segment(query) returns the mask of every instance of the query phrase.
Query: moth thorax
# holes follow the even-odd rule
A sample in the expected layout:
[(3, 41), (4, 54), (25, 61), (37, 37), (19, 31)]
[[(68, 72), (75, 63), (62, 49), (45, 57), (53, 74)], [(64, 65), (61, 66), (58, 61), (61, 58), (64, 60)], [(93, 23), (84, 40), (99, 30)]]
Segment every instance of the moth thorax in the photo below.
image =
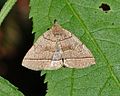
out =
[(62, 30), (61, 26), (57, 25), (54, 25), (54, 27), (52, 29), (53, 34), (56, 35), (62, 35), (63, 29)]
[(57, 41), (59, 41), (61, 39), (62, 35), (63, 35), (61, 31), (54, 31), (53, 34)]
[(62, 36), (62, 31), (54, 31), (53, 33), (55, 37)]

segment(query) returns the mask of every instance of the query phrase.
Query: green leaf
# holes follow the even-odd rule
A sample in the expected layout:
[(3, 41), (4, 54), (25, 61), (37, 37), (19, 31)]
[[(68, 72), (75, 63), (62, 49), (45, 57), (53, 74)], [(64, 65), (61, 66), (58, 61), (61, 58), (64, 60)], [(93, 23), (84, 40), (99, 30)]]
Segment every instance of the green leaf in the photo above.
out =
[[(43, 74), (46, 73), (46, 77), (45, 82), (48, 82), (48, 90), (46, 96), (120, 96), (120, 11), (119, 13), (120, 5), (119, 7), (120, 2), (117, 0), (105, 0), (105, 3), (100, 0), (35, 0), (31, 0), (30, 5), (31, 8), (30, 13), (30, 17), (32, 17), (33, 21), (33, 32), (36, 32), (35, 37), (35, 42), (39, 36), (43, 34), (46, 30), (52, 26), (54, 20), (56, 19), (62, 27), (68, 30), (78, 37), (91, 51), (93, 54), (96, 60), (96, 65), (83, 69), (76, 69), (62, 68), (58, 70), (52, 71), (43, 71)], [(100, 7), (102, 3), (104, 3), (110, 6), (110, 10), (107, 11), (109, 12), (104, 12)]]
[(10, 83), (8, 83), (10, 82), (6, 80), (0, 76), (0, 96), (24, 96), (21, 92), (17, 90), (17, 88)]
[(7, 0), (7, 1), (3, 7), (0, 12), (0, 26), (1, 24), (5, 18), (12, 8), (14, 4), (15, 4), (17, 0)]

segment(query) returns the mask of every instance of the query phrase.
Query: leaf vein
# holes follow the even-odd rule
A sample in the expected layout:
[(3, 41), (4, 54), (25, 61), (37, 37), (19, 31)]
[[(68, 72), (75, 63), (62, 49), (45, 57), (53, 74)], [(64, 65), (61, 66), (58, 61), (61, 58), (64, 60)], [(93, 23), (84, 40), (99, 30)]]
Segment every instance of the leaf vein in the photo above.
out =
[[(81, 78), (86, 76), (90, 74), (94, 71), (103, 67), (104, 67), (106, 66), (102, 66), (98, 67), (96, 69), (92, 70), (89, 72), (81, 76), (75, 77), (73, 78), (76, 79)], [(71, 77), (67, 77), (63, 79), (57, 81), (54, 86), (53, 88), (55, 88), (57, 85), (57, 83), (58, 85), (60, 81), (61, 82), (74, 77), (72, 76), (73, 72), (72, 74), (71, 72)]]
[(110, 43), (115, 44), (119, 46), (120, 46), (120, 43), (115, 43), (117, 42), (109, 40), (105, 39), (102, 39), (98, 38), (95, 40), (105, 41)]
[(80, 16), (80, 14), (77, 14), (76, 10), (73, 8), (69, 0), (66, 0), (66, 2), (74, 16), (75, 16), (82, 25), (83, 28), (85, 32), (90, 38), (95, 47), (98, 52), (98, 54), (99, 52), (101, 56), (105, 62), (108, 66), (109, 71), (111, 74), (111, 75), (114, 79), (118, 87), (120, 87), (120, 81), (119, 80), (113, 71), (113, 70), (110, 63), (109, 62), (107, 58), (104, 54), (101, 49), (97, 43), (95, 39), (89, 31), (87, 27), (84, 22)]
[(111, 77), (107, 78), (107, 79), (103, 85), (101, 89), (100, 87), (100, 90), (98, 94), (98, 96), (101, 96), (101, 94), (104, 89), (110, 78)]

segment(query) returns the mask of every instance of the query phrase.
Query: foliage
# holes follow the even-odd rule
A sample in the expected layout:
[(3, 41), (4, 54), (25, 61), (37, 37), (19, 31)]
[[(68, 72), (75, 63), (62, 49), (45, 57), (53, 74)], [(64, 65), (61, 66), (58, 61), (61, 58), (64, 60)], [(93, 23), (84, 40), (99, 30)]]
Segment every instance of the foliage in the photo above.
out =
[[(10, 82), (6, 80), (0, 76), (0, 96), (24, 96), (21, 92), (17, 90), (17, 88), (10, 83), (8, 83)], [(16, 0), (8, 0), (3, 7), (0, 12), (0, 26), (1, 24), (7, 15), (10, 11), (14, 4), (15, 4)]]
[[(30, 17), (32, 17), (33, 23), (33, 32), (37, 32), (35, 34), (35, 42), (40, 35), (53, 25), (53, 21), (56, 19), (62, 27), (68, 30), (74, 34), (91, 50), (94, 55), (96, 59), (96, 65), (94, 65), (88, 68), (82, 69), (76, 69), (62, 68), (58, 70), (52, 71), (43, 71), (43, 74), (46, 73), (46, 77), (45, 82), (48, 82), (48, 92), (46, 96), (120, 96), (120, 58), (120, 31), (120, 15), (119, 11), (120, 5), (119, 7), (120, 2), (118, 0), (112, 1), (114, 0), (105, 0), (107, 1), (103, 2), (100, 0), (35, 0), (37, 1), (31, 0), (30, 5), (31, 9), (30, 13)], [(103, 11), (101, 7), (100, 7), (102, 3), (108, 4), (111, 8), (107, 12)]]
[[(62, 68), (58, 70), (52, 71), (42, 71), (42, 75), (46, 73), (46, 77), (45, 82), (48, 82), (48, 91), (46, 95), (47, 96), (120, 96), (120, 41), (120, 11), (119, 13), (120, 5), (119, 7), (120, 2), (117, 0), (105, 0), (105, 2), (103, 2), (100, 0), (31, 0), (30, 3), (31, 10), (30, 11), (30, 17), (32, 17), (33, 23), (33, 32), (36, 32), (35, 37), (35, 42), (40, 35), (53, 25), (53, 21), (56, 19), (59, 23), (60, 25), (74, 34), (91, 50), (94, 55), (96, 59), (96, 65), (83, 69), (76, 69)], [(12, 85), (7, 81), (1, 77), (0, 78), (0, 96), (24, 96), (21, 92), (17, 90), (17, 88)], [(1, 10), (0, 15), (0, 25), (14, 4), (16, 0), (8, 0), (8, 2), (12, 2), (11, 7), (7, 6), (7, 3), (4, 8), (3, 6), (4, 11)], [(105, 3), (109, 5), (111, 9), (107, 11), (109, 12), (105, 12), (99, 7), (103, 3)], [(2, 14), (5, 12), (4, 16)]]
[(0, 26), (1, 24), (7, 15), (10, 11), (13, 6), (16, 2), (18, 0), (8, 0), (3, 7), (0, 12)]
[(19, 91), (18, 91), (16, 87), (11, 84), (11, 83), (0, 76), (0, 96), (25, 96)]

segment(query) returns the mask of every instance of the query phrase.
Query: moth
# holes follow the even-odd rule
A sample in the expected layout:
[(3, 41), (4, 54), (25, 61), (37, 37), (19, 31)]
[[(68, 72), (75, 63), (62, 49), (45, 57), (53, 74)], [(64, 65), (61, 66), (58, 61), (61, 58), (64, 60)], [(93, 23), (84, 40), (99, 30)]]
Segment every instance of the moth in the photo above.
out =
[(95, 64), (95, 59), (90, 51), (75, 35), (61, 27), (58, 23), (55, 23), (52, 27), (51, 29), (50, 29), (41, 36), (38, 39), (33, 45), (27, 53), (24, 58), (22, 62), (22, 65), (27, 68), (29, 69), (36, 70), (55, 70), (61, 68), (63, 66), (65, 66), (69, 68), (84, 68), (92, 65)]

